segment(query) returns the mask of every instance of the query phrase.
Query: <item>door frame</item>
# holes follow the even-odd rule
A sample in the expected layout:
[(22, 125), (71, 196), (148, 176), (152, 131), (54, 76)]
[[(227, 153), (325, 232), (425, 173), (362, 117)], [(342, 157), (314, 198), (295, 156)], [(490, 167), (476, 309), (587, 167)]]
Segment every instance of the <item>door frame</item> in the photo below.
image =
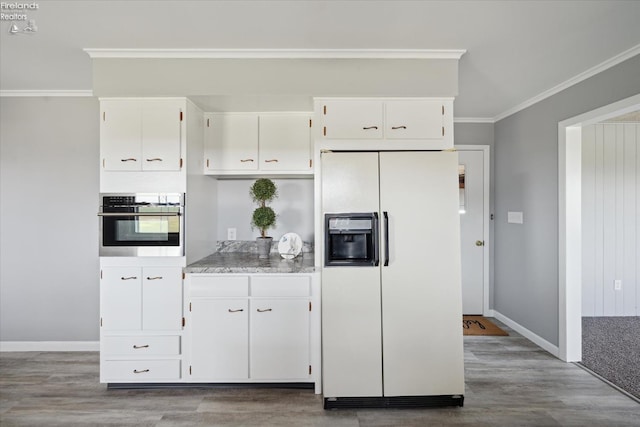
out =
[(561, 360), (568, 362), (582, 361), (582, 226), (581, 221), (582, 209), (581, 202), (582, 174), (581, 167), (582, 127), (596, 123), (613, 117), (640, 109), (640, 93), (622, 100), (562, 121), (558, 123), (558, 258), (558, 298), (559, 330), (558, 355)]
[(461, 151), (483, 151), (483, 203), (484, 207), (483, 218), (483, 233), (484, 237), (483, 256), (484, 265), (483, 268), (483, 315), (487, 316), (491, 316), (490, 301), (490, 268), (492, 264), (490, 254), (491, 254), (490, 217), (490, 145), (454, 145), (454, 149)]

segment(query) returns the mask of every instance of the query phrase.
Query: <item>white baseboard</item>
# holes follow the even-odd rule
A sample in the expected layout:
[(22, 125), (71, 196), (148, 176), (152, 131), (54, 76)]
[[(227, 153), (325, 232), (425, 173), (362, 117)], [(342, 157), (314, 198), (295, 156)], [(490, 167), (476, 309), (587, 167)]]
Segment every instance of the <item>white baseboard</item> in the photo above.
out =
[(520, 334), (551, 354), (555, 357), (559, 358), (559, 350), (558, 346), (554, 345), (543, 338), (495, 310), (490, 310), (492, 314), (488, 317), (494, 317)]
[(99, 351), (100, 348), (99, 341), (0, 341), (0, 352), (19, 352), (42, 351), (95, 351)]

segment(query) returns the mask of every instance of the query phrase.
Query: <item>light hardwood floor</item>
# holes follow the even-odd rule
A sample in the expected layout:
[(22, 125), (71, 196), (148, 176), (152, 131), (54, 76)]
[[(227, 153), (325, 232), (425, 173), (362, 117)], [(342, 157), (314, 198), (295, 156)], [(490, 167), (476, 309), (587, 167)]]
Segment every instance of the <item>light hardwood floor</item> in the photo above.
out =
[(134, 425), (141, 426), (438, 426), (640, 426), (640, 404), (602, 382), (577, 366), (560, 361), (501, 324), (511, 335), (507, 337), (465, 337), (466, 390), (464, 407), (435, 409), (322, 410), (322, 397), (308, 390), (250, 388), (137, 390), (109, 390), (98, 382), (98, 354), (91, 352), (59, 352), (0, 353), (0, 426)]

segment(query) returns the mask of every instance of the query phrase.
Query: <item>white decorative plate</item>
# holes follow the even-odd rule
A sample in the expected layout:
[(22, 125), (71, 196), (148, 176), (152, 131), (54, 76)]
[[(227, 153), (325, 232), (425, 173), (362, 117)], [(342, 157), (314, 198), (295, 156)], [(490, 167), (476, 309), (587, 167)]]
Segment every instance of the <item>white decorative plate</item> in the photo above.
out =
[(298, 234), (289, 232), (283, 235), (280, 239), (278, 245), (278, 250), (281, 256), (286, 259), (293, 259), (301, 253), (303, 244), (301, 237)]

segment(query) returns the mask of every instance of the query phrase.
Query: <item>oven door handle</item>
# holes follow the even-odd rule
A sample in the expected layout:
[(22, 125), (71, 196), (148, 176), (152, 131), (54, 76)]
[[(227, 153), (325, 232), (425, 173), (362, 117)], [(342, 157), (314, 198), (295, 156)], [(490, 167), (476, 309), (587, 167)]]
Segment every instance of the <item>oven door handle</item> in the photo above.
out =
[(136, 212), (125, 213), (111, 212), (99, 212), (97, 215), (101, 217), (125, 217), (138, 216), (136, 217), (143, 216), (180, 216), (183, 214), (179, 212), (148, 212), (144, 213)]

